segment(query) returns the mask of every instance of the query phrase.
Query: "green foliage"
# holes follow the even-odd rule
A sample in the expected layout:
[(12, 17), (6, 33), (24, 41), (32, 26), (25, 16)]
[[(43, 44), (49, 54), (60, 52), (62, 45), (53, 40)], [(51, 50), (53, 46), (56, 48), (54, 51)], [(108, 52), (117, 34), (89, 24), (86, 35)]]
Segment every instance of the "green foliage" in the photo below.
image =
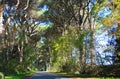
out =
[[(110, 0), (112, 1), (105, 3), (110, 6), (106, 6), (113, 12), (107, 17), (102, 19), (102, 23), (106, 26), (112, 27), (113, 24), (119, 24), (120, 23), (119, 19), (120, 20), (119, 16), (120, 16), (119, 14), (120, 10), (119, 11), (120, 7), (120, 1), (116, 0)], [(105, 5), (104, 3), (103, 5)]]
[(4, 74), (0, 72), (0, 79), (4, 79)]
[(27, 77), (28, 76), (32, 75), (33, 74), (37, 72), (35, 71), (31, 71), (27, 72), (23, 72), (22, 74), (10, 74), (6, 76), (5, 75), (5, 79), (23, 79)]
[[(37, 49), (36, 43), (40, 40), (42, 33), (42, 31), (47, 29), (48, 28), (42, 29), (38, 29), (39, 24), (40, 23), (36, 24), (46, 10), (41, 9), (39, 8), (38, 10), (38, 6), (42, 6), (42, 5), (44, 2), (44, 0), (38, 0), (34, 1), (30, 0), (19, 0), (21, 1), (17, 3), (19, 7), (15, 6), (14, 4), (16, 4), (17, 2), (15, 1), (8, 0), (7, 3), (9, 8), (14, 7), (14, 10), (10, 11), (10, 13), (8, 13), (8, 16), (4, 16), (4, 21), (5, 19), (4, 25), (5, 29), (4, 36), (2, 38), (2, 46), (0, 48), (1, 51), (0, 52), (0, 70), (6, 74), (12, 74), (16, 73), (19, 74), (23, 72), (30, 71), (33, 69), (36, 69), (34, 63), (34, 62), (36, 59), (36, 54), (39, 54), (39, 50), (35, 50)], [(12, 6), (11, 3), (13, 3), (13, 4)], [(2, 7), (0, 7), (0, 8), (4, 8)], [(11, 22), (12, 19), (12, 24)], [(17, 21), (16, 19), (17, 17)], [(1, 34), (0, 36), (1, 38)]]
[(83, 40), (86, 34), (83, 30), (82, 32), (79, 31), (77, 29), (73, 40), (72, 41), (75, 47), (78, 48), (82, 48), (83, 44)]
[(71, 58), (71, 59), (67, 61), (64, 65), (62, 65), (61, 71), (64, 72), (68, 72), (75, 73), (79, 71), (79, 63), (75, 63), (77, 62), (75, 61)]
[(60, 36), (59, 36), (53, 41), (52, 48), (52, 61), (54, 70), (56, 67), (56, 71), (69, 71), (74, 72), (72, 71), (77, 71), (80, 69), (77, 69), (79, 65), (79, 63), (74, 63), (79, 61), (74, 60), (74, 59), (72, 55), (73, 50), (74, 48), (81, 49), (83, 48), (83, 41), (84, 37), (86, 34), (86, 33), (81, 31), (81, 32), (75, 28), (70, 27), (68, 32), (68, 30), (66, 30), (64, 35)]
[[(92, 13), (95, 13), (96, 17), (98, 12), (106, 7), (105, 6), (107, 6), (107, 1), (106, 0), (99, 1), (99, 0), (92, 4), (94, 4), (91, 10)], [(94, 15), (94, 14), (93, 15)]]
[[(119, 40), (120, 37), (119, 33), (120, 35), (120, 16), (119, 18), (120, 14), (119, 15), (120, 11), (120, 1), (118, 0), (112, 0), (108, 2), (107, 3), (108, 6), (107, 7), (113, 12), (105, 18), (102, 18), (102, 24), (109, 29), (112, 27), (114, 26), (112, 25), (117, 25), (116, 29), (117, 27), (117, 29), (115, 33), (111, 33), (108, 35), (112, 35), (117, 37), (117, 39), (116, 38), (117, 46), (116, 44), (117, 49), (115, 55), (116, 56), (117, 54), (119, 57), (119, 54), (118, 54), (120, 45), (119, 46), (119, 41), (118, 42), (117, 40)], [(117, 59), (119, 60), (120, 58)]]
[(52, 60), (54, 64), (54, 67), (59, 67), (56, 69), (61, 69), (61, 67), (65, 62), (65, 60), (66, 62), (68, 58), (66, 57), (70, 56), (71, 46), (69, 41), (68, 40), (68, 36), (66, 35), (60, 37), (59, 38), (58, 36), (52, 45)]
[(6, 76), (5, 79), (23, 79), (24, 77), (25, 76), (20, 76), (16, 75), (18, 76)]

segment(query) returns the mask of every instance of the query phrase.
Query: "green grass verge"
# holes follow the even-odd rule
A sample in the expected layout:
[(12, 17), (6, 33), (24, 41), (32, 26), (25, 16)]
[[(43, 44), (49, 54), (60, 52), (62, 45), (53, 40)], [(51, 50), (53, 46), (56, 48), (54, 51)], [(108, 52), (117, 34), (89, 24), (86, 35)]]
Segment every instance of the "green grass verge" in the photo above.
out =
[(86, 74), (78, 74), (65, 72), (56, 72), (56, 74), (64, 75), (68, 76), (77, 77), (84, 77), (82, 78), (87, 77), (92, 77)]
[(14, 74), (5, 76), (5, 79), (24, 79), (25, 76), (29, 76), (37, 72), (38, 71), (29, 71), (31, 72), (27, 72), (22, 74)]
[(120, 77), (102, 77), (90, 76), (86, 74), (77, 74), (73, 73), (61, 72), (55, 72), (56, 74), (66, 76), (75, 77), (84, 78), (88, 78), (101, 79), (120, 79)]
[(5, 79), (23, 79), (24, 77), (24, 75), (8, 75), (10, 76), (5, 76)]

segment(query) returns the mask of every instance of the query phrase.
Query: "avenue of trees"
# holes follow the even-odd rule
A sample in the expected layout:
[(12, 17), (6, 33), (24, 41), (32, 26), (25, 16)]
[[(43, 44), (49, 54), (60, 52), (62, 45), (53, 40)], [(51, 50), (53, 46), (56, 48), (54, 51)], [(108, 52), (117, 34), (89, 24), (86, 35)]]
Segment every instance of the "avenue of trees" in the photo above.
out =
[[(120, 67), (119, 69), (120, 61), (120, 13), (119, 15), (120, 9), (120, 0), (0, 0), (0, 72), (5, 73), (3, 74), (17, 73), (17, 74), (33, 70), (46, 70), (59, 72), (64, 71), (62, 72), (67, 72), (85, 74), (100, 76), (100, 75), (104, 76), (119, 76), (120, 72)], [(108, 45), (108, 48), (103, 47), (102, 52), (104, 49), (104, 53), (115, 53), (111, 56), (107, 55), (103, 58), (100, 52), (96, 50), (96, 46), (98, 46), (95, 39), (95, 35), (99, 29), (101, 33), (109, 30), (108, 36), (115, 37), (117, 38), (112, 42), (116, 42), (115, 46), (112, 44)], [(110, 13), (104, 17), (104, 15), (100, 16), (99, 14), (101, 11), (103, 15), (104, 14)], [(104, 60), (111, 63), (106, 66)], [(105, 9), (108, 9), (108, 12), (104, 12)], [(115, 26), (115, 30), (111, 28)]]

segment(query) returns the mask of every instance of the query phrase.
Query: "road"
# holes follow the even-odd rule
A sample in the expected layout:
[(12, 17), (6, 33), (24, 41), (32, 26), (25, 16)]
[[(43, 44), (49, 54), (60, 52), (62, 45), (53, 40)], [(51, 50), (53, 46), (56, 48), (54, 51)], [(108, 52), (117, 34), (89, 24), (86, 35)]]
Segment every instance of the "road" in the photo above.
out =
[(29, 78), (32, 79), (70, 79), (62, 76), (61, 76), (51, 73), (43, 71), (42, 71), (40, 72), (39, 72)]

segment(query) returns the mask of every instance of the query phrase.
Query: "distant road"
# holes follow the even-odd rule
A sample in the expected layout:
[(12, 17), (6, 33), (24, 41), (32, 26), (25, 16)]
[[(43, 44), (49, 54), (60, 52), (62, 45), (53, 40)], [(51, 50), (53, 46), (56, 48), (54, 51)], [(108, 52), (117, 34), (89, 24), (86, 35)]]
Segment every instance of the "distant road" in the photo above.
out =
[(37, 73), (30, 77), (30, 79), (70, 79), (62, 76), (61, 76), (51, 73), (43, 71), (41, 71)]

